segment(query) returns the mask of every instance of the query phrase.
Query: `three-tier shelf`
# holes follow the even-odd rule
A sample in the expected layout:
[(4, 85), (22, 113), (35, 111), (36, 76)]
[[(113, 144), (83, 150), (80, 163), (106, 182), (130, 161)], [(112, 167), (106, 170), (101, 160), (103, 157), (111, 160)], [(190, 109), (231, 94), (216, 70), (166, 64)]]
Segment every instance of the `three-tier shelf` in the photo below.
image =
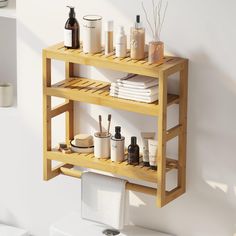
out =
[[(187, 91), (188, 69), (188, 60), (176, 57), (165, 57), (163, 62), (158, 64), (148, 64), (147, 59), (141, 60), (132, 60), (128, 53), (126, 58), (121, 59), (115, 57), (114, 52), (107, 57), (103, 52), (95, 54), (87, 54), (83, 53), (82, 49), (65, 49), (62, 42), (43, 50), (43, 109), (44, 113), (43, 118), (44, 122), (44, 179), (49, 180), (61, 174), (80, 178), (81, 173), (73, 169), (74, 166), (89, 168), (137, 180), (147, 181), (153, 183), (157, 183), (157, 189), (144, 186), (132, 183), (127, 183), (126, 188), (130, 190), (137, 191), (157, 196), (157, 206), (162, 207), (185, 192), (186, 180), (186, 137), (187, 115)], [(157, 117), (158, 131), (157, 129), (158, 136), (157, 171), (141, 165), (135, 166), (129, 165), (126, 161), (118, 163), (103, 159), (96, 159), (93, 153), (85, 154), (74, 153), (70, 154), (64, 154), (53, 149), (51, 144), (52, 130), (52, 118), (53, 118), (66, 112), (66, 141), (68, 145), (74, 136), (74, 101), (84, 102), (143, 114)], [(150, 104), (117, 98), (109, 96), (110, 83), (87, 78), (75, 77), (73, 68), (75, 64), (86, 65), (115, 70), (130, 73), (153, 77), (159, 80), (159, 101)], [(66, 79), (55, 84), (51, 84), (51, 64), (52, 60), (59, 60), (65, 62)], [(173, 104), (179, 104), (179, 124), (167, 131), (167, 107)], [(167, 81), (169, 76), (179, 72), (179, 95), (168, 94), (167, 89)], [(170, 159), (166, 155), (167, 142), (178, 136), (178, 159)], [(166, 189), (166, 173), (174, 169), (178, 171), (177, 180), (177, 187), (168, 192)], [(64, 103), (56, 107), (52, 107), (51, 102), (51, 97), (58, 97), (66, 99)], [(52, 167), (52, 160), (62, 163), (56, 167)]]

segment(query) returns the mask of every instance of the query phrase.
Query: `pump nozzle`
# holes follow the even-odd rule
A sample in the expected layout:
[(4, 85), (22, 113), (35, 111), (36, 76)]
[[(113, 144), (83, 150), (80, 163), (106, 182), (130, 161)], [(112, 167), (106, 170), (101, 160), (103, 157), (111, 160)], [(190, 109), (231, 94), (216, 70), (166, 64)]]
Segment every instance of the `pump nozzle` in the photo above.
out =
[(140, 15), (136, 15), (135, 29), (136, 27), (137, 29), (142, 27), (141, 20), (140, 19)]
[(74, 8), (76, 8), (72, 6), (68, 6), (66, 7), (70, 8), (69, 17), (71, 18), (75, 18), (75, 13)]

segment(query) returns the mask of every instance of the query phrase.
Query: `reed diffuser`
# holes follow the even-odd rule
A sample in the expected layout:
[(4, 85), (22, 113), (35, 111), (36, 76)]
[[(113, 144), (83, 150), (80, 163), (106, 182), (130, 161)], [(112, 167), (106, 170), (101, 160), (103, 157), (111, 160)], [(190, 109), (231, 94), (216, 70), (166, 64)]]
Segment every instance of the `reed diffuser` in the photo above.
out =
[[(164, 55), (164, 44), (161, 40), (161, 33), (165, 18), (168, 5), (167, 1), (164, 5), (163, 0), (156, 1), (158, 0), (152, 0), (152, 6), (153, 10), (152, 14), (148, 14), (143, 2), (142, 3), (142, 7), (145, 14), (146, 20), (151, 31), (153, 40), (149, 42), (148, 59), (149, 64), (150, 63), (160, 63), (163, 61)], [(149, 19), (148, 15), (153, 15), (153, 20)]]

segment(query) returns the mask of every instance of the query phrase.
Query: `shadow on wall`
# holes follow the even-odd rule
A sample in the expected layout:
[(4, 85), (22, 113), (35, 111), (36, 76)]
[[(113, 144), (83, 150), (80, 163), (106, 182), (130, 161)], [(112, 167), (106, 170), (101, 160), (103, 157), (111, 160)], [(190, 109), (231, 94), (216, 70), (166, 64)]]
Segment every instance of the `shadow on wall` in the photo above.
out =
[[(188, 140), (187, 163), (187, 193), (178, 199), (161, 209), (154, 209), (155, 198), (151, 198), (141, 194), (133, 193), (137, 199), (138, 205), (132, 205), (133, 196), (131, 201), (130, 214), (132, 223), (167, 231), (171, 229), (178, 235), (184, 236), (182, 227), (184, 227), (186, 232), (191, 232), (193, 236), (204, 235), (231, 235), (235, 232), (236, 220), (236, 184), (235, 168), (236, 164), (235, 155), (236, 151), (235, 140), (235, 131), (230, 124), (235, 124), (236, 116), (235, 104), (236, 96), (235, 82), (233, 78), (225, 72), (207, 55), (198, 51), (191, 56), (189, 72), (189, 95), (188, 118)], [(181, 226), (177, 220), (180, 216), (186, 222)], [(151, 217), (140, 219), (140, 211), (144, 215), (148, 214)]]

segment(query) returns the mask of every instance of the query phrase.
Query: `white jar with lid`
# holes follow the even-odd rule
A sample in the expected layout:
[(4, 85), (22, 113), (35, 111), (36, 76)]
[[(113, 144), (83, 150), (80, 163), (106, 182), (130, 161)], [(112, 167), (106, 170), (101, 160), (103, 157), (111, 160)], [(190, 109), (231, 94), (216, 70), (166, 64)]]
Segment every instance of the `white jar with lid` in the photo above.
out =
[(83, 52), (86, 53), (97, 53), (101, 52), (102, 48), (101, 41), (102, 19), (102, 17), (97, 15), (87, 15), (83, 17), (83, 27), (84, 31), (83, 46)]

